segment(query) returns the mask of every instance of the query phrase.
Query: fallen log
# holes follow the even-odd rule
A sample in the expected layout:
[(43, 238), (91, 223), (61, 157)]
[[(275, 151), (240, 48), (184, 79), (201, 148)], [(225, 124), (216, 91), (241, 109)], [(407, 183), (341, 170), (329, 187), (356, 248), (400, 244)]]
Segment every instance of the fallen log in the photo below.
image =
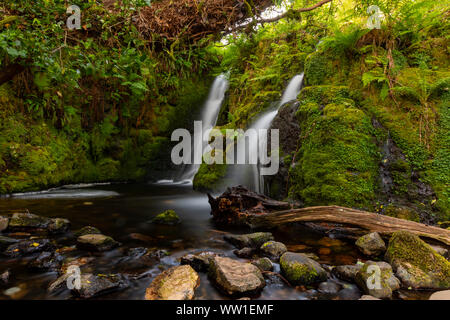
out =
[(212, 210), (211, 214), (216, 222), (236, 225), (247, 226), (254, 228), (273, 228), (292, 223), (302, 223), (329, 234), (332, 233), (351, 238), (355, 238), (371, 232), (378, 232), (383, 238), (389, 238), (394, 231), (408, 231), (428, 241), (436, 241), (450, 247), (450, 231), (445, 229), (365, 211), (337, 206), (320, 206), (294, 209), (289, 203), (272, 200), (265, 196), (254, 193), (241, 186), (229, 189), (216, 199), (208, 195)]

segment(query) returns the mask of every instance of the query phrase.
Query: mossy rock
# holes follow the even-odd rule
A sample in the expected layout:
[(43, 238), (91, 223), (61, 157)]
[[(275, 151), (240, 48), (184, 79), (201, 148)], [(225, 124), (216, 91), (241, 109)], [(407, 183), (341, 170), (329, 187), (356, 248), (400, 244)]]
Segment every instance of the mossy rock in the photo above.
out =
[(101, 234), (87, 234), (77, 238), (77, 246), (79, 249), (83, 249), (91, 251), (108, 251), (120, 245), (120, 243), (116, 241), (112, 238), (108, 236)]
[(385, 215), (401, 219), (413, 221), (418, 222), (420, 222), (420, 217), (418, 213), (414, 210), (410, 208), (398, 206), (392, 204), (387, 207), (386, 206)]
[(217, 191), (223, 183), (222, 182), (226, 175), (227, 171), (227, 164), (213, 164), (209, 165), (204, 163), (201, 165), (194, 178), (193, 183), (194, 190), (203, 191)]
[(355, 280), (358, 285), (365, 293), (380, 299), (387, 298), (392, 298), (392, 293), (400, 288), (400, 282), (394, 275), (391, 265), (385, 262), (379, 262), (367, 261), (356, 274)]
[(319, 263), (307, 257), (306, 255), (299, 253), (286, 252), (281, 256), (280, 261), (280, 267), (283, 274), (290, 283), (294, 285), (308, 285), (319, 282), (325, 281), (327, 277), (325, 270), (321, 267)]
[(101, 231), (98, 229), (94, 227), (90, 226), (85, 226), (78, 230), (73, 234), (77, 237), (78, 237), (89, 234), (101, 234)]
[(179, 217), (174, 210), (167, 210), (159, 214), (151, 220), (153, 224), (173, 225), (180, 223), (180, 219)]
[(405, 286), (420, 289), (450, 289), (450, 262), (448, 261), (417, 236), (409, 232), (404, 231), (394, 232), (391, 238), (384, 258), (392, 265), (397, 275)]
[(258, 232), (254, 233), (241, 235), (234, 235), (232, 234), (224, 236), (224, 239), (229, 242), (235, 246), (239, 248), (243, 248), (247, 247), (249, 248), (258, 249), (265, 243), (269, 241), (274, 240), (272, 233), (268, 232)]

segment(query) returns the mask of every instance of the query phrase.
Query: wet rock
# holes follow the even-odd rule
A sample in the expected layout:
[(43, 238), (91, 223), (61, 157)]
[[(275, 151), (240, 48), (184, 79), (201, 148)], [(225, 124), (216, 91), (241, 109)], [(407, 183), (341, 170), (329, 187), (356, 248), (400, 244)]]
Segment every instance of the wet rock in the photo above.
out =
[(258, 259), (251, 262), (252, 264), (256, 266), (262, 271), (272, 271), (274, 267), (270, 259), (266, 257), (265, 257)]
[(159, 214), (150, 221), (155, 224), (174, 225), (180, 223), (180, 219), (174, 210), (167, 210), (164, 212)]
[(443, 291), (439, 291), (434, 293), (430, 296), (429, 300), (450, 300), (450, 290), (445, 290)]
[(60, 253), (45, 251), (47, 252), (42, 252), (37, 258), (31, 261), (28, 265), (29, 268), (37, 270), (45, 270), (54, 271), (59, 270), (61, 266), (64, 259), (64, 257), (59, 254)]
[(318, 287), (318, 291), (323, 294), (330, 294), (328, 295), (336, 294), (338, 293), (341, 287), (336, 283), (330, 280), (325, 282), (320, 283)]
[(3, 236), (0, 236), (0, 250), (2, 250), (8, 247), (8, 246), (16, 243), (20, 241), (17, 239), (12, 238)]
[(241, 258), (246, 258), (250, 259), (255, 255), (256, 251), (255, 249), (247, 247), (244, 247), (244, 248), (237, 250), (237, 249), (232, 252), (237, 256)]
[(381, 299), (374, 297), (370, 295), (364, 295), (359, 299), (357, 300), (381, 300)]
[(51, 222), (51, 219), (33, 214), (29, 213), (14, 213), (9, 222), (8, 229), (20, 229), (18, 230), (27, 229), (46, 229)]
[(85, 235), (92, 234), (101, 234), (101, 231), (98, 229), (94, 227), (90, 226), (85, 226), (74, 233), (75, 236), (78, 237)]
[(320, 265), (320, 264), (301, 253), (297, 253), (287, 252), (282, 255), (280, 259), (280, 264), (281, 270), (283, 274), (289, 282), (295, 285), (307, 285), (318, 282), (325, 281), (327, 277), (327, 273)]
[(255, 249), (259, 249), (265, 242), (269, 241), (274, 240), (272, 233), (268, 232), (256, 232), (256, 233), (240, 235), (224, 235), (224, 239), (233, 245), (240, 249), (246, 247), (254, 248)]
[(214, 257), (211, 261), (208, 274), (211, 281), (223, 292), (231, 296), (236, 296), (249, 295), (257, 293), (265, 286), (265, 282), (260, 270), (254, 264), (240, 262), (233, 259), (222, 257)]
[(391, 238), (385, 255), (385, 259), (392, 264), (397, 276), (402, 282), (404, 286), (419, 289), (450, 289), (450, 262), (440, 255), (427, 244), (418, 237), (408, 232), (394, 232)]
[(66, 273), (68, 269), (72, 266), (76, 266), (80, 268), (84, 266), (86, 266), (92, 263), (95, 259), (96, 258), (90, 257), (80, 257), (78, 258), (69, 258), (64, 261), (61, 267), (61, 273), (64, 274)]
[(60, 218), (53, 218), (55, 219), (51, 219), (51, 221), (48, 226), (48, 231), (51, 233), (55, 234), (64, 233), (68, 231), (70, 227), (70, 222), (68, 219)]
[(332, 269), (332, 274), (339, 278), (345, 281), (353, 282), (355, 279), (356, 275), (361, 268), (362, 268), (363, 264), (357, 264), (355, 265), (347, 265), (337, 266)]
[(11, 245), (7, 247), (3, 254), (10, 257), (16, 257), (23, 256), (47, 250), (52, 251), (54, 247), (50, 240), (46, 239), (35, 239), (29, 240), (19, 242)]
[(77, 247), (80, 249), (84, 249), (90, 251), (108, 251), (120, 245), (120, 243), (116, 241), (112, 238), (108, 236), (101, 234), (87, 234), (77, 238)]
[(261, 251), (263, 255), (273, 260), (274, 261), (278, 261), (282, 254), (286, 253), (287, 252), (287, 248), (283, 243), (274, 241), (267, 241), (269, 242), (265, 242), (260, 248), (260, 252)]
[(11, 272), (8, 270), (5, 271), (0, 274), (0, 284), (7, 284), (9, 281), (11, 277)]
[(190, 265), (179, 266), (173, 267), (163, 272), (155, 278), (146, 290), (145, 299), (148, 300), (189, 300), (193, 299), (195, 290), (200, 284), (200, 280), (198, 275)]
[(305, 252), (303, 253), (302, 254), (309, 258), (313, 260), (319, 261), (319, 258), (315, 253)]
[(339, 300), (358, 300), (361, 296), (361, 292), (357, 286), (352, 284), (346, 284), (343, 289), (339, 291), (337, 296)]
[(218, 255), (217, 253), (209, 251), (202, 251), (204, 252), (193, 253), (187, 254), (182, 257), (181, 256), (180, 263), (183, 265), (190, 265), (195, 271), (200, 272), (207, 272), (208, 270), (211, 259)]
[(359, 238), (358, 239), (355, 244), (362, 253), (368, 256), (375, 257), (376, 257), (382, 254), (386, 251), (386, 246), (383, 240), (380, 235), (376, 232), (372, 232), (374, 233), (367, 234)]
[(104, 275), (100, 274), (96, 275), (92, 274), (81, 274), (81, 285), (80, 289), (75, 286), (72, 290), (75, 295), (85, 299), (91, 298), (105, 293), (109, 292), (114, 289), (119, 289), (125, 288), (129, 285), (127, 280), (123, 278), (123, 276), (116, 274)]
[(355, 280), (359, 287), (367, 294), (381, 299), (388, 298), (392, 298), (392, 293), (400, 288), (400, 281), (395, 277), (393, 273), (392, 268), (388, 263), (384, 262), (379, 262), (367, 261), (358, 272), (356, 276)]
[(7, 229), (9, 222), (9, 218), (1, 216), (0, 217), (0, 232), (1, 232)]

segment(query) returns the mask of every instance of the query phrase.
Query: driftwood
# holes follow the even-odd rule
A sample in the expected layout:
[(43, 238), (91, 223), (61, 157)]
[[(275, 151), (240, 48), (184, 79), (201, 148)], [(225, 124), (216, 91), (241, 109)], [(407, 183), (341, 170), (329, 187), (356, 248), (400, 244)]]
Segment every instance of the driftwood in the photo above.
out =
[[(291, 223), (301, 223), (328, 233), (332, 233), (351, 238), (357, 237), (370, 232), (377, 232), (386, 239), (395, 231), (408, 231), (426, 240), (436, 241), (450, 247), (450, 231), (445, 229), (415, 222), (391, 217), (375, 213), (337, 206), (321, 206), (296, 209), (286, 202), (275, 201), (263, 195), (259, 195), (239, 186), (228, 190), (223, 194), (216, 198), (209, 196), (214, 220), (220, 223), (249, 226), (253, 228), (272, 228)], [(287, 209), (278, 209), (283, 207)]]

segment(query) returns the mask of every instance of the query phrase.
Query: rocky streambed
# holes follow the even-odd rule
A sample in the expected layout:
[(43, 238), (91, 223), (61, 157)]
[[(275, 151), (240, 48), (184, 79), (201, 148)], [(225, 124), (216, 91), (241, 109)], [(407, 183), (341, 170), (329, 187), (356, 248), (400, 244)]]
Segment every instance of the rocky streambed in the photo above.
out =
[[(431, 297), (445, 297), (450, 286), (450, 268), (448, 249), (442, 246), (431, 247), (416, 236), (406, 232), (396, 232), (387, 240), (376, 233), (367, 234), (354, 241), (327, 237), (300, 225), (283, 226), (276, 230), (253, 232), (249, 230), (216, 225), (209, 217), (207, 198), (184, 187), (142, 185), (137, 188), (112, 186), (119, 196), (89, 199), (55, 199), (41, 198), (2, 201), (0, 216), (0, 298), (5, 299), (291, 299), (299, 300), (322, 299), (348, 300), (369, 299), (427, 299)], [(18, 209), (26, 205), (31, 211)]]

